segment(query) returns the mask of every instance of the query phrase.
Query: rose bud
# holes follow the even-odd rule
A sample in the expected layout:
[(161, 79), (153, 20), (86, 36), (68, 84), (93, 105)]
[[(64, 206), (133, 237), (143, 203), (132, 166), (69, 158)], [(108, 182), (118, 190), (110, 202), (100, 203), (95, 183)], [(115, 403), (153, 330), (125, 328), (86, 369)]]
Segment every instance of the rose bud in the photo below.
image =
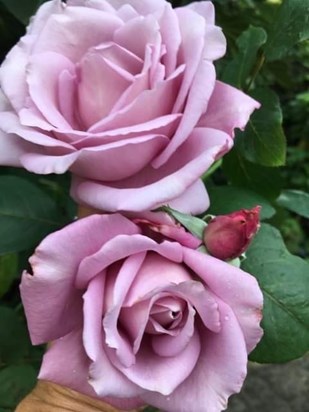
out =
[(260, 226), (259, 219), (259, 213), (262, 206), (257, 206), (249, 210), (243, 209), (227, 215), (221, 215), (214, 218), (210, 221), (204, 232), (204, 243), (209, 253), (218, 259), (227, 260), (233, 259), (240, 256), (248, 247), (253, 237), (257, 232)]

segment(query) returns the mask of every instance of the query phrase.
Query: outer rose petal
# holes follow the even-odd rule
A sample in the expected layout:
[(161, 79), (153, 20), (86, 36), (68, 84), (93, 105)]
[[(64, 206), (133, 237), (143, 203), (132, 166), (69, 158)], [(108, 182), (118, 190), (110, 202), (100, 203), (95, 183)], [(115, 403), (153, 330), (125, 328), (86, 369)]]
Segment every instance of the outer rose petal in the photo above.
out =
[(227, 133), (231, 136), (234, 136), (234, 129), (239, 128), (243, 130), (247, 123), (252, 112), (260, 107), (259, 103), (241, 91), (227, 84), (217, 81), (216, 80), (216, 85), (208, 106), (207, 112), (201, 118), (198, 124), (199, 126), (212, 127), (216, 129), (221, 130)]
[[(56, 341), (52, 343), (46, 354), (44, 355), (43, 362), (39, 375), (39, 379), (51, 381), (70, 388), (86, 395), (94, 397), (99, 397), (88, 382), (89, 361), (83, 347), (82, 335), (80, 330), (76, 330)], [(145, 403), (135, 396), (135, 398), (123, 399), (107, 397), (101, 399), (118, 408), (126, 410), (138, 407)], [(120, 395), (121, 387), (118, 380), (118, 389)]]
[[(153, 209), (162, 204), (171, 203), (172, 199), (177, 199), (177, 205), (181, 211), (189, 205), (180, 203), (181, 197), (188, 188), (194, 189), (195, 194), (200, 193), (205, 200), (205, 189), (200, 185), (194, 186), (199, 177), (215, 160), (219, 156), (226, 152), (232, 144), (229, 136), (215, 129), (195, 129), (188, 139), (170, 159), (167, 165), (157, 170), (150, 167), (130, 179), (124, 180), (119, 188), (105, 185), (94, 181), (87, 181), (74, 177), (72, 185), (71, 194), (78, 202), (87, 204), (95, 208), (117, 211), (126, 210), (138, 212)], [(190, 209), (199, 209), (200, 202), (197, 196), (191, 200)], [(192, 202), (196, 200), (198, 207)]]
[[(36, 344), (56, 339), (68, 333), (81, 324), (82, 318), (82, 291), (75, 288), (74, 284), (77, 271), (80, 261), (84, 257), (91, 255), (99, 249), (101, 245), (121, 232), (131, 234), (138, 233), (139, 229), (127, 219), (119, 215), (104, 216), (94, 215), (86, 219), (82, 219), (45, 238), (36, 250), (30, 260), (34, 275), (24, 273), (20, 289), (22, 298), (26, 313), (32, 342)], [(37, 307), (41, 308), (38, 313)]]
[(242, 329), (246, 343), (248, 353), (250, 353), (262, 337), (263, 331), (259, 324), (262, 316), (261, 312), (263, 304), (263, 296), (255, 278), (242, 270), (210, 256), (187, 248), (184, 252), (184, 262), (208, 285), (209, 289), (230, 306), (235, 314)]

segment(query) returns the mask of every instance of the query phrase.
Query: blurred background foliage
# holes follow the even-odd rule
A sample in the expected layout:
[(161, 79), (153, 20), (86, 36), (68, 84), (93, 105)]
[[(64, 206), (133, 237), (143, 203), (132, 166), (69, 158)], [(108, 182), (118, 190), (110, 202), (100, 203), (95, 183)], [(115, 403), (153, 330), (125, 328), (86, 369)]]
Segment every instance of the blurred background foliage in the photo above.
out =
[[(283, 362), (303, 355), (308, 349), (308, 308), (307, 301), (309, 265), (309, 93), (308, 89), (309, 71), (309, 0), (214, 0), (217, 24), (222, 27), (228, 42), (227, 55), (216, 64), (219, 79), (236, 86), (253, 96), (262, 103), (262, 108), (254, 114), (244, 132), (237, 132), (234, 149), (203, 176), (212, 202), (210, 213), (221, 214), (259, 204), (263, 206), (262, 218), (265, 223), (249, 251), (243, 267), (257, 277), (263, 290), (265, 298), (264, 325), (265, 337), (250, 359), (260, 362)], [(44, 348), (31, 346), (19, 294), (20, 273), (28, 267), (28, 258), (43, 237), (72, 221), (76, 215), (76, 206), (69, 196), (70, 176), (37, 176), (20, 169), (1, 167), (0, 172), (0, 412), (12, 411), (17, 403), (34, 385)], [(37, 0), (0, 0), (0, 61), (23, 34), (30, 17), (43, 1)], [(171, 1), (174, 7), (186, 5), (189, 1)]]

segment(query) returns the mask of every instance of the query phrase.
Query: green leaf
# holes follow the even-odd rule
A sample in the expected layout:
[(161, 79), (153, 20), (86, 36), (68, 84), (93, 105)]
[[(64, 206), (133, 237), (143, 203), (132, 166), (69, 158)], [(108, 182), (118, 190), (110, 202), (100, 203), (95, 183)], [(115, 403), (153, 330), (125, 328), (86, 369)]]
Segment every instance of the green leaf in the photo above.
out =
[(296, 190), (283, 190), (276, 202), (278, 205), (283, 207), (304, 217), (309, 219), (309, 194), (302, 191)]
[(274, 23), (269, 33), (268, 39), (264, 51), (266, 59), (270, 60), (282, 59), (296, 43), (305, 40), (309, 38), (309, 0), (284, 0), (279, 9), (277, 17), (274, 19)]
[(261, 213), (261, 219), (269, 219), (275, 214), (275, 210), (267, 200), (260, 195), (250, 190), (238, 187), (230, 186), (215, 186), (207, 188), (210, 199), (210, 207), (206, 212), (210, 214), (217, 215), (227, 214), (242, 209), (250, 209), (257, 205), (262, 206)]
[(179, 212), (167, 206), (163, 206), (158, 209), (158, 211), (162, 211), (167, 213), (180, 223), (191, 233), (200, 239), (203, 239), (203, 234), (204, 230), (207, 225), (204, 221), (196, 217)]
[(14, 409), (17, 405), (31, 390), (34, 386), (36, 382), (36, 377), (37, 373), (33, 367), (29, 365), (12, 365), (0, 370), (0, 411), (6, 411), (8, 407), (10, 410)]
[(16, 254), (8, 254), (6, 255), (0, 256), (0, 298), (9, 290), (14, 280), (17, 276), (18, 268), (18, 255)]
[(57, 229), (61, 224), (59, 217), (56, 203), (44, 192), (35, 185), (23, 179), (13, 176), (0, 176), (0, 254), (15, 252), (31, 248), (35, 245), (47, 234)]
[(257, 53), (261, 46), (266, 42), (267, 36), (265, 30), (259, 27), (250, 26), (247, 30), (242, 33), (236, 41), (239, 51), (232, 61), (227, 65), (223, 73), (223, 78), (222, 80), (239, 88), (243, 89), (246, 85), (246, 81), (256, 62)]
[(0, 364), (8, 364), (19, 360), (23, 358), (27, 352), (30, 346), (30, 343), (27, 330), (26, 325), (18, 315), (15, 311), (7, 307), (1, 306), (0, 309)]
[(40, 0), (23, 0), (25, 1), (17, 0), (0, 0), (12, 14), (20, 21), (25, 24), (28, 24), (29, 18), (35, 13), (37, 9), (44, 1)]
[(279, 195), (283, 184), (280, 169), (261, 166), (248, 161), (234, 148), (231, 152), (224, 156), (223, 163), (223, 169), (229, 181), (235, 186), (239, 186), (250, 189), (253, 191), (258, 193), (267, 199), (272, 200), (276, 199)]
[(279, 100), (276, 94), (272, 91), (268, 89), (257, 89), (250, 95), (261, 103), (261, 108), (253, 113), (244, 132), (238, 132), (237, 148), (246, 159), (254, 163), (264, 166), (274, 167), (284, 165), (286, 158), (286, 140), (282, 126), (282, 114)]
[(285, 362), (300, 357), (305, 354), (309, 347), (309, 302), (308, 298), (309, 292), (309, 264), (302, 259), (289, 253), (284, 244), (279, 231), (268, 224), (263, 224), (246, 254), (247, 258), (242, 265), (243, 269), (252, 274), (256, 277), (263, 292), (264, 298), (264, 304), (262, 326), (264, 330), (264, 335), (260, 343), (250, 356), (251, 360), (262, 363), (276, 363)]

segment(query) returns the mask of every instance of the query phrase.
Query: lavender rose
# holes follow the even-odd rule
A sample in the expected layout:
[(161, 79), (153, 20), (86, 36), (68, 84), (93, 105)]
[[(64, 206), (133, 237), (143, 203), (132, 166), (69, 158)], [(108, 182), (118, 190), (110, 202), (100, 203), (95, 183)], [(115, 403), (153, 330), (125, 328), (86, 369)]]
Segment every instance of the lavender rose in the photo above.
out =
[(30, 260), (33, 274), (23, 273), (21, 292), (33, 344), (53, 341), (44, 358), (39, 378), (66, 386), (88, 395), (100, 398), (120, 408), (127, 409), (148, 403), (167, 411), (182, 412), (218, 412), (226, 408), (228, 396), (240, 390), (246, 374), (247, 356), (263, 335), (260, 326), (262, 302), (262, 294), (254, 277), (238, 268), (172, 240), (168, 240), (151, 229), (157, 241), (144, 234), (145, 220), (141, 226), (116, 213), (115, 215), (95, 215), (82, 219), (47, 237), (39, 246)]
[(74, 174), (72, 194), (77, 201), (105, 211), (145, 211), (165, 203), (186, 212), (201, 213), (208, 203), (207, 193), (199, 178), (212, 163), (231, 148), (234, 127), (244, 128), (252, 111), (259, 106), (253, 99), (232, 87), (217, 81), (213, 61), (225, 55), (226, 42), (221, 30), (214, 23), (214, 7), (208, 0), (172, 10), (169, 2), (162, 0), (69, 0), (65, 4), (59, 0), (53, 0), (42, 5), (32, 20), (26, 34), (9, 53), (0, 70), (0, 164), (18, 166), (39, 174), (62, 173), (69, 170)]

